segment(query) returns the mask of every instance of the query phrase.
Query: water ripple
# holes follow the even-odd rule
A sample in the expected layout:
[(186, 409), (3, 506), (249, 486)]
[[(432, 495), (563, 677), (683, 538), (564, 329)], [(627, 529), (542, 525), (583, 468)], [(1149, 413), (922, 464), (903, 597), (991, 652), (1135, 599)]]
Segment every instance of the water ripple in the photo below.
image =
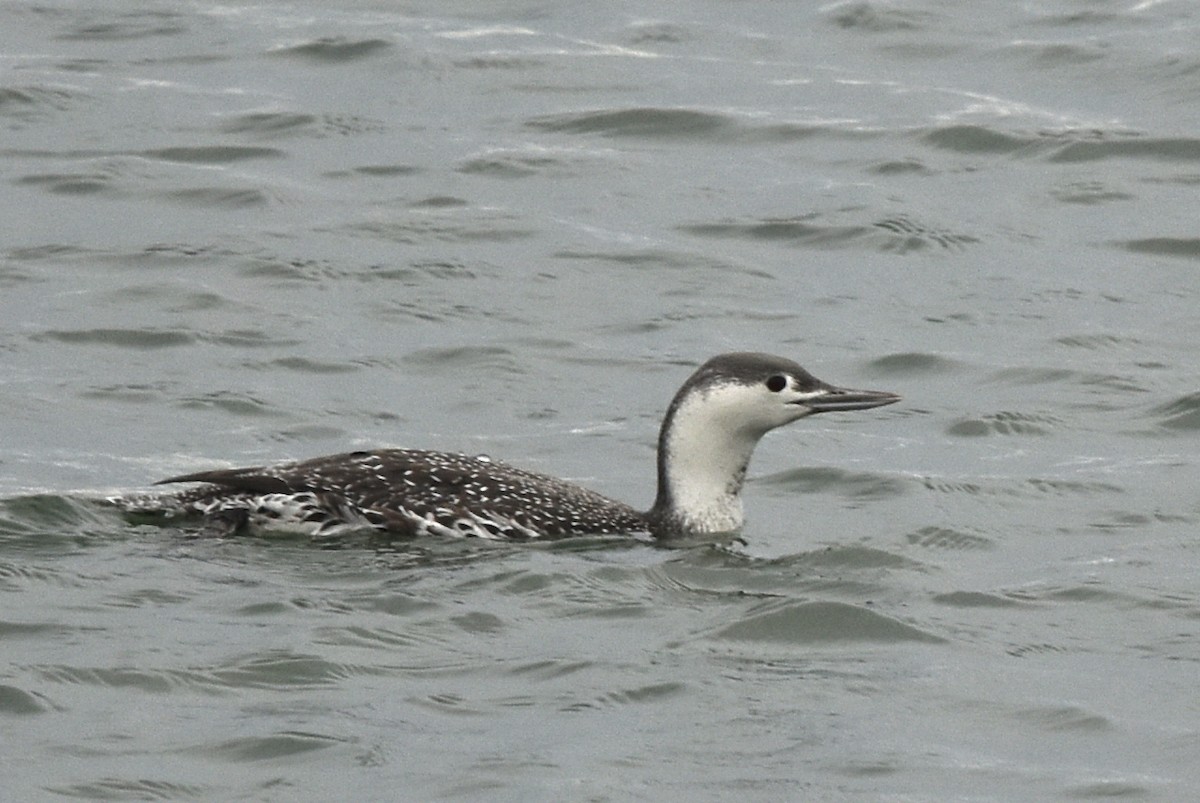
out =
[(617, 690), (608, 692), (592, 701), (573, 703), (564, 707), (563, 711), (578, 711), (616, 706), (659, 703), (664, 700), (687, 692), (689, 688), (687, 684), (675, 681), (669, 681), (633, 688)]
[(392, 48), (393, 44), (387, 40), (375, 38), (353, 39), (334, 37), (326, 37), (279, 48), (270, 52), (274, 55), (289, 57), (296, 57), (318, 63), (347, 63), (371, 57), (378, 53)]
[(175, 36), (185, 33), (189, 30), (184, 15), (162, 11), (147, 11), (131, 13), (119, 13), (111, 17), (106, 17), (102, 20), (77, 25), (58, 35), (61, 40), (103, 41), (134, 40), (164, 36)]
[(871, 371), (880, 375), (907, 375), (956, 372), (961, 369), (961, 364), (956, 360), (938, 354), (912, 352), (908, 353), (893, 354), (871, 360), (868, 364)]
[(1074, 142), (1060, 147), (1050, 157), (1051, 162), (1075, 163), (1120, 158), (1137, 158), (1168, 162), (1200, 162), (1200, 138), (1165, 138), (1143, 137), (1102, 141), (1088, 141)]
[(883, 643), (921, 642), (935, 644), (944, 643), (945, 639), (864, 607), (838, 602), (806, 602), (788, 601), (762, 612), (752, 613), (716, 631), (712, 637), (719, 640), (761, 642), (805, 646), (861, 641)]
[(95, 780), (67, 785), (49, 785), (45, 787), (46, 791), (65, 797), (72, 797), (90, 801), (113, 800), (167, 801), (207, 799), (211, 790), (204, 786), (167, 781), (160, 781), (143, 778), (129, 779), (106, 777)]
[(832, 491), (854, 499), (866, 500), (896, 497), (907, 492), (907, 482), (884, 474), (850, 471), (833, 467), (803, 467), (786, 470), (755, 478), (754, 485), (768, 488), (785, 489), (790, 493), (816, 493), (823, 494)]
[(1172, 430), (1195, 430), (1200, 429), (1200, 391), (1184, 395), (1153, 410), (1152, 414), (1158, 418), (1158, 426)]
[(292, 112), (253, 112), (232, 117), (220, 125), (223, 132), (237, 134), (250, 134), (265, 137), (273, 137), (298, 133), (312, 126), (320, 119), (315, 114)]
[(190, 187), (190, 188), (167, 191), (162, 195), (170, 200), (200, 207), (212, 207), (238, 209), (261, 206), (271, 203), (273, 199), (270, 194), (259, 189), (249, 188), (202, 187)]
[(876, 34), (927, 29), (942, 20), (941, 16), (928, 11), (894, 5), (889, 3), (869, 0), (841, 0), (821, 8), (821, 12), (830, 22), (842, 28), (854, 31), (861, 31)]
[(1078, 731), (1093, 732), (1110, 730), (1115, 726), (1108, 718), (1080, 708), (1076, 706), (1052, 706), (1014, 711), (1010, 715), (1039, 729), (1051, 732), (1070, 731)]
[(901, 214), (865, 224), (861, 223), (840, 224), (820, 222), (818, 215), (807, 215), (802, 217), (681, 225), (680, 230), (697, 236), (761, 241), (820, 247), (831, 247), (862, 244), (871, 245), (882, 252), (903, 254), (933, 246), (944, 249), (957, 249), (980, 242), (975, 236), (921, 224)]
[(956, 608), (996, 608), (1000, 609), (1020, 607), (1029, 603), (990, 593), (974, 591), (955, 591), (934, 595), (931, 600), (936, 603)]
[(1134, 253), (1194, 259), (1200, 259), (1200, 238), (1186, 237), (1152, 237), (1121, 241), (1114, 243), (1119, 247)]
[(1038, 135), (1022, 135), (982, 125), (970, 125), (962, 124), (942, 127), (927, 131), (920, 136), (921, 141), (936, 148), (967, 154), (1005, 154), (1032, 153), (1047, 149), (1051, 146), (1046, 137)]
[(251, 146), (214, 145), (210, 146), (183, 146), (146, 150), (139, 153), (146, 158), (177, 163), (222, 165), (247, 160), (269, 158), (282, 158), (286, 156), (285, 152), (274, 148)]
[(993, 414), (959, 421), (946, 428), (947, 434), (958, 436), (975, 437), (994, 435), (1040, 436), (1049, 435), (1064, 424), (1062, 420), (1052, 416), (1040, 414), (1032, 414), (1010, 411), (1002, 411)]
[(431, 242), (452, 243), (466, 243), (481, 242), (500, 243), (532, 239), (537, 233), (535, 228), (520, 224), (519, 218), (509, 213), (481, 210), (466, 210), (459, 214), (441, 213), (412, 214), (406, 218), (394, 218), (349, 224), (346, 229), (350, 234), (406, 245), (426, 244)]
[(249, 394), (230, 391), (215, 391), (205, 394), (180, 398), (173, 403), (182, 409), (191, 410), (218, 410), (237, 417), (279, 416), (283, 412), (268, 403)]
[(735, 128), (733, 119), (726, 114), (682, 108), (645, 108), (611, 109), (550, 115), (528, 121), (530, 127), (557, 132), (595, 134), (618, 137), (682, 138), (709, 137), (722, 133), (732, 132)]
[(0, 118), (10, 118), (26, 122), (33, 122), (53, 112), (63, 112), (71, 109), (88, 97), (77, 90), (56, 86), (33, 85), (0, 87)]
[(989, 538), (973, 533), (963, 531), (959, 529), (936, 526), (927, 526), (907, 535), (906, 540), (909, 544), (926, 548), (960, 550), (991, 549), (995, 547), (995, 543)]
[(31, 340), (38, 342), (50, 340), (71, 344), (103, 345), (136, 350), (168, 348), (190, 345), (196, 339), (191, 333), (178, 330), (151, 329), (147, 327), (138, 329), (103, 328), (76, 330), (49, 330), (30, 336)]
[(23, 716), (44, 713), (54, 708), (39, 695), (31, 693), (15, 686), (0, 683), (0, 716), (7, 715)]
[(635, 107), (603, 109), (547, 115), (531, 118), (525, 123), (529, 128), (556, 133), (595, 135), (614, 138), (639, 138), (653, 140), (693, 140), (752, 144), (788, 143), (820, 136), (851, 140), (878, 137), (878, 133), (860, 127), (825, 121), (801, 122), (770, 120), (763, 121), (752, 116), (723, 111), (682, 107)]
[(294, 756), (300, 756), (310, 752), (354, 743), (348, 739), (306, 732), (284, 731), (265, 736), (239, 738), (196, 748), (189, 748), (189, 752), (194, 749), (215, 759), (237, 762), (271, 761)]

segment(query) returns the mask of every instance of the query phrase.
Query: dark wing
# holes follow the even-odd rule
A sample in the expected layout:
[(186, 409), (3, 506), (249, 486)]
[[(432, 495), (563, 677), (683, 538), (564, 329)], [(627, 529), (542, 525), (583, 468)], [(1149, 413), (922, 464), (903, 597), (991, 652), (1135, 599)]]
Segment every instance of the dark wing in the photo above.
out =
[(311, 493), (339, 499), (345, 506), (355, 509), (382, 528), (398, 531), (517, 538), (645, 531), (643, 516), (627, 506), (562, 480), (516, 468), (489, 458), (420, 450), (390, 449), (337, 454), (293, 463), (195, 473), (173, 477), (161, 482), (201, 482), (239, 493)]

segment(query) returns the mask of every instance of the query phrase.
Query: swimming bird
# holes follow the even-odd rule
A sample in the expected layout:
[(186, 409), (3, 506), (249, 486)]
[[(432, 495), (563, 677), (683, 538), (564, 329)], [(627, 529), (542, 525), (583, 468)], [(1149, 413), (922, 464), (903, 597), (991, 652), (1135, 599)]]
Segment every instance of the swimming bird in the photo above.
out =
[(472, 536), (491, 539), (527, 539), (642, 532), (660, 539), (737, 531), (743, 524), (742, 488), (751, 456), (759, 440), (770, 430), (817, 413), (871, 409), (900, 400), (896, 393), (838, 388), (818, 379), (791, 360), (767, 354), (742, 352), (717, 355), (700, 366), (681, 386), (667, 409), (658, 438), (657, 496), (651, 509), (643, 512), (572, 483), (480, 456), (412, 449), (375, 449), (256, 467), (212, 470), (170, 477), (155, 484), (202, 483), (197, 487), (173, 494), (126, 499), (123, 505), (128, 512), (202, 516), (214, 532), (281, 529), (325, 536), (365, 527), (405, 535)]

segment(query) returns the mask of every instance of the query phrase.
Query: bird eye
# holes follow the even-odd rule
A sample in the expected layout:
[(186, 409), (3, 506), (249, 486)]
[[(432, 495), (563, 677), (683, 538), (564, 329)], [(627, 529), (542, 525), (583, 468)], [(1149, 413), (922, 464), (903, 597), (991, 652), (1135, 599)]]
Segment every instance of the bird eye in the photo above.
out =
[(783, 390), (788, 384), (787, 376), (782, 375), (774, 375), (767, 379), (766, 384), (769, 391), (777, 393)]

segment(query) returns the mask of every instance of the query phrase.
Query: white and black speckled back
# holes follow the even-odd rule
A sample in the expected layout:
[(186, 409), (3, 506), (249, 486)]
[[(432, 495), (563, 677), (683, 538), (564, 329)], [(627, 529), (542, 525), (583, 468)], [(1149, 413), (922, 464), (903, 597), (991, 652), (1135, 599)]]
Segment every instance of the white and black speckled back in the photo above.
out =
[(626, 505), (560, 479), (519, 469), (486, 457), (424, 450), (384, 449), (330, 455), (309, 460), (265, 466), (201, 472), (169, 478), (161, 482), (201, 482), (203, 486), (174, 495), (142, 499), (126, 507), (137, 512), (184, 513), (188, 511), (227, 518), (235, 527), (245, 524), (266, 529), (289, 529), (324, 535), (347, 529), (370, 527), (400, 534), (470, 536), (493, 539), (553, 538), (589, 534), (637, 533), (649, 530), (644, 515)]

